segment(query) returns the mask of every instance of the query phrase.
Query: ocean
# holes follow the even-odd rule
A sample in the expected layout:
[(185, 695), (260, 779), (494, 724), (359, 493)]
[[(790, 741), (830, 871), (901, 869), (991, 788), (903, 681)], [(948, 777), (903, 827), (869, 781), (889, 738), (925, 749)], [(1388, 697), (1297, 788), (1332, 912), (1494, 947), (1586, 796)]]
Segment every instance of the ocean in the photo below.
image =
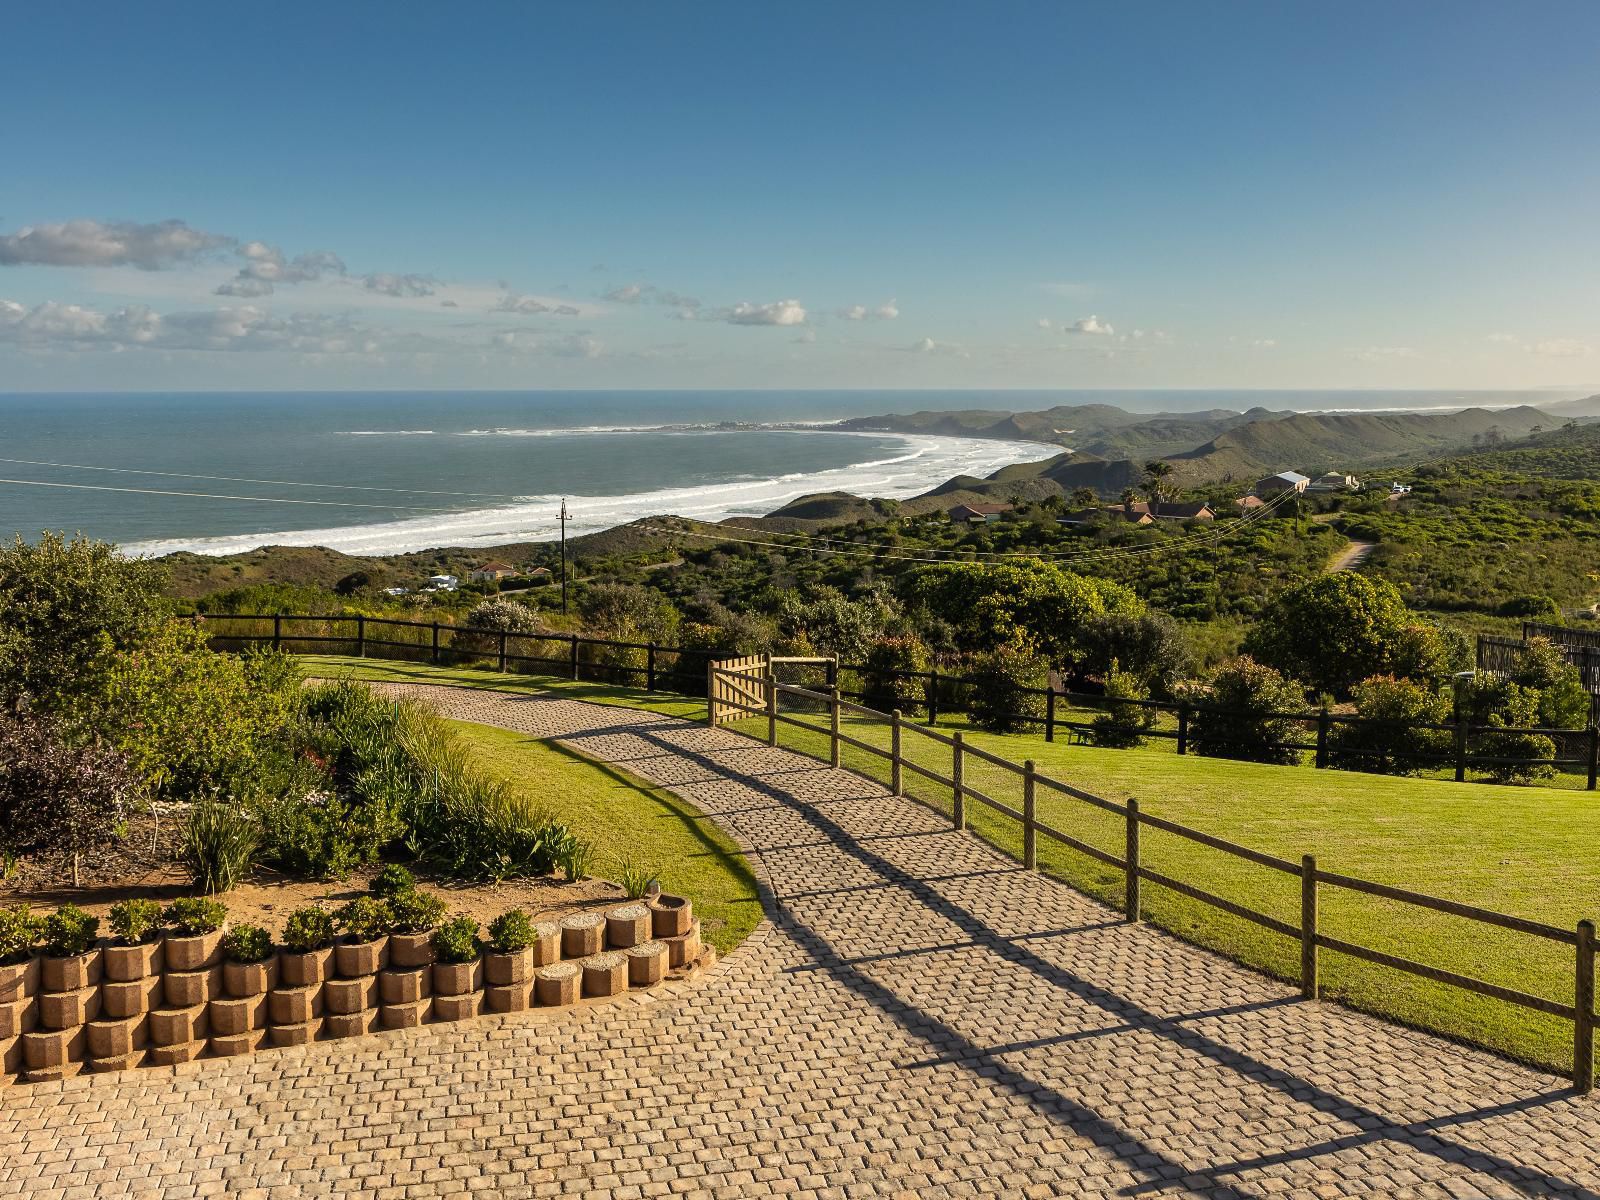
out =
[(0, 533), (78, 532), (119, 543), (130, 553), (235, 553), (266, 544), (324, 545), (355, 554), (384, 554), (451, 545), (468, 546), (553, 538), (560, 500), (569, 501), (569, 535), (599, 530), (649, 515), (672, 513), (709, 520), (766, 513), (803, 494), (835, 490), (903, 499), (959, 474), (986, 475), (1008, 464), (1047, 458), (1060, 448), (1029, 442), (830, 431), (824, 423), (849, 416), (923, 409), (1037, 409), (1056, 404), (1111, 403), (1136, 411), (1179, 411), (1218, 407), (1422, 409), (1549, 402), (1551, 393), (931, 392), (708, 392), (537, 392), (0, 394)]

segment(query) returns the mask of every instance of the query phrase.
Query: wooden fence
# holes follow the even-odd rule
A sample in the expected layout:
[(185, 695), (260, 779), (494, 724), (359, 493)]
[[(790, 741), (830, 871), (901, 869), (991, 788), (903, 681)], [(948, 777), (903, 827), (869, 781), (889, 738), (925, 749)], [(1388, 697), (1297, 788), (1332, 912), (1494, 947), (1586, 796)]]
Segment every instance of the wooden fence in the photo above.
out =
[[(1130, 922), (1141, 919), (1140, 884), (1151, 883), (1253, 923), (1299, 944), (1299, 983), (1303, 997), (1314, 999), (1319, 993), (1319, 953), (1325, 949), (1573, 1023), (1573, 1083), (1580, 1091), (1589, 1092), (1594, 1081), (1595, 1003), (1595, 925), (1583, 919), (1571, 930), (1319, 868), (1314, 854), (1304, 854), (1298, 862), (1261, 852), (1141, 811), (1137, 799), (1119, 803), (1089, 793), (1039, 772), (1031, 760), (1020, 764), (965, 742), (960, 731), (947, 734), (905, 720), (900, 712), (885, 713), (845, 700), (837, 687), (824, 691), (780, 682), (769, 672), (761, 680), (759, 703), (739, 703), (748, 717), (764, 718), (767, 744), (778, 745), (778, 726), (788, 725), (826, 737), (830, 765), (839, 766), (844, 745), (887, 761), (892, 794), (905, 796), (907, 771), (951, 791), (954, 827), (967, 828), (967, 803), (976, 802), (1020, 825), (1023, 867), (1038, 870), (1038, 838), (1044, 837), (1122, 872), (1123, 912)], [(1318, 900), (1322, 888), (1337, 888), (1448, 915), (1571, 947), (1574, 955), (1573, 1001), (1566, 1004), (1330, 936), (1318, 928)], [(1154, 869), (1140, 861), (1140, 833), (1144, 828), (1161, 831), (1300, 881), (1299, 921), (1285, 921)], [(1106, 850), (1038, 820), (1035, 803), (1042, 788), (1122, 819), (1122, 853)], [(967, 782), (964, 767), (971, 758), (1016, 775), (1022, 784), (1021, 809), (992, 798)], [(931, 740), (950, 751), (949, 776), (920, 764), (903, 751), (906, 736)], [(888, 749), (840, 731), (842, 712), (888, 728)], [(827, 725), (817, 724), (783, 710), (783, 696), (827, 717)]]
[[(1197, 753), (1195, 734), (1198, 722), (1206, 716), (1289, 722), (1293, 737), (1251, 746), (1306, 757), (1314, 767), (1388, 774), (1403, 770), (1445, 769), (1458, 781), (1503, 766), (1548, 766), (1581, 776), (1590, 790), (1600, 789), (1600, 729), (1512, 729), (1463, 723), (1394, 723), (1325, 712), (1240, 713), (1204, 705), (1162, 701), (1111, 700), (1102, 695), (1049, 688), (1027, 690), (1041, 711), (1019, 714), (1016, 721), (1041, 732), (1048, 743), (1062, 736), (1093, 743), (1100, 735), (1094, 714), (1115, 707), (1149, 712), (1153, 725), (1138, 732), (1141, 739), (1171, 744), (1178, 755)], [(705, 696), (714, 652), (559, 633), (505, 633), (449, 624), (362, 616), (218, 615), (203, 617), (215, 648), (234, 651), (250, 645), (269, 645), (287, 651), (426, 661), (445, 666), (490, 662), (501, 672), (548, 673), (570, 678)], [(836, 658), (744, 657), (794, 666), (826, 687), (839, 686), (844, 699), (866, 701), (873, 681), (909, 680), (921, 686), (925, 723), (935, 726), (941, 713), (960, 711), (975, 684), (973, 677), (947, 672), (901, 672), (840, 664)], [(1494, 752), (1497, 741), (1524, 733), (1550, 738), (1555, 753), (1544, 758), (1514, 757)], [(1353, 736), (1364, 729), (1379, 734), (1376, 747)]]

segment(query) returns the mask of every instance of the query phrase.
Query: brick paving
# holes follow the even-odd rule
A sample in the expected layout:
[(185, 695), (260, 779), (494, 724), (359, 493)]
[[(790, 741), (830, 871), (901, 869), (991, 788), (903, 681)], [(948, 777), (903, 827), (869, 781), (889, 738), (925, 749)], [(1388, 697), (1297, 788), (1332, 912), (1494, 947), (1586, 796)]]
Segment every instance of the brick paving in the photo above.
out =
[(746, 845), (768, 897), (770, 920), (704, 978), (643, 1003), (502, 1017), (237, 1059), (16, 1088), (0, 1094), (0, 1186), (28, 1195), (495, 1196), (765, 1196), (1468, 1197), (1600, 1196), (1600, 1108), (1543, 1073), (1296, 995), (1021, 869), (925, 809), (854, 776), (732, 734), (642, 712), (555, 698), (397, 685), (458, 717), (553, 737), (686, 795)]

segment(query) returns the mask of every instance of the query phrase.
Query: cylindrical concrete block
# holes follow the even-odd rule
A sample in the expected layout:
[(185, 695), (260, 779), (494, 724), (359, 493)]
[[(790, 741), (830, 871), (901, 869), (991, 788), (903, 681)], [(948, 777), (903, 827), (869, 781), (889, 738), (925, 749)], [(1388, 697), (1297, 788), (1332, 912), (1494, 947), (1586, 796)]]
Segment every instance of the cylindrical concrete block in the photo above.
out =
[(164, 985), (161, 976), (151, 976), (139, 980), (110, 982), (103, 982), (100, 987), (102, 1014), (108, 1017), (117, 1018), (138, 1015), (150, 1010), (162, 1007), (164, 1003)]
[(331, 1014), (324, 1016), (323, 1033), (326, 1038), (339, 1038), (364, 1035), (373, 1032), (379, 1028), (379, 1009), (369, 1008), (359, 1012)]
[(669, 953), (666, 945), (659, 941), (649, 941), (628, 949), (625, 953), (628, 963), (628, 981), (630, 986), (637, 987), (649, 986), (661, 981), (665, 976), (669, 963)]
[(435, 997), (445, 997), (463, 996), (479, 991), (482, 986), (482, 968), (478, 959), (467, 963), (434, 963), (432, 969), (432, 986)]
[(531, 983), (534, 966), (534, 949), (531, 947), (510, 953), (487, 953), (483, 960), (484, 980), (490, 986), (501, 986)]
[(531, 1006), (533, 985), (531, 979), (527, 982), (505, 985), (489, 985), (484, 992), (485, 1004), (489, 1011), (499, 1013), (526, 1011)]
[(87, 1056), (87, 1029), (85, 1025), (69, 1029), (36, 1031), (23, 1035), (25, 1069), (31, 1077), (40, 1072), (60, 1070), (83, 1061)]
[(303, 1022), (280, 1024), (274, 1024), (269, 1027), (270, 1040), (274, 1046), (281, 1047), (306, 1045), (318, 1039), (323, 1023), (321, 1016)]
[(680, 936), (660, 938), (668, 946), (670, 966), (676, 968), (692, 964), (699, 958), (701, 950), (700, 925), (699, 921), (694, 921), (688, 932)]
[(84, 954), (70, 957), (44, 957), (41, 961), (41, 975), (39, 988), (40, 992), (63, 992), (76, 991), (99, 984), (101, 977), (101, 953), (97, 948)]
[(208, 1047), (208, 1042), (203, 1040), (169, 1045), (152, 1045), (146, 1052), (146, 1062), (152, 1066), (167, 1066), (192, 1061), (202, 1056)]
[[(208, 1035), (207, 1004), (180, 1009), (166, 1008), (152, 1011), (149, 1015), (148, 1031), (151, 1044), (155, 1047), (181, 1046), (193, 1042), (204, 1042)], [(185, 1058), (172, 1061), (187, 1061)]]
[(223, 935), (220, 929), (191, 937), (168, 936), (165, 941), (163, 951), (163, 970), (175, 972), (186, 972), (206, 969), (216, 965), (221, 959), (220, 947)]
[(300, 988), (318, 985), (331, 976), (334, 952), (333, 946), (302, 953), (281, 952), (278, 956), (280, 985), (287, 988)]
[(113, 981), (131, 981), (161, 973), (163, 962), (163, 941), (157, 941), (134, 945), (110, 945), (103, 948), (102, 955), (103, 978)]
[(38, 1024), (38, 1001), (36, 996), (30, 995), (23, 998), (0, 1003), (0, 1042), (6, 1042), (34, 1029)]
[(228, 997), (241, 998), (263, 995), (279, 984), (277, 960), (275, 956), (259, 963), (246, 963), (226, 962), (223, 966), (223, 991)]
[(433, 1018), (437, 1021), (454, 1021), (477, 1017), (481, 1013), (483, 994), (479, 990), (462, 994), (443, 996), (437, 995), (433, 997)]
[(432, 999), (427, 997), (412, 1002), (396, 1004), (385, 1004), (380, 1009), (380, 1022), (385, 1029), (399, 1029), (416, 1027), (427, 1022), (431, 1015)]
[(147, 1056), (146, 1050), (138, 1050), (125, 1055), (100, 1058), (90, 1058), (85, 1064), (85, 1070), (96, 1073), (107, 1073), (136, 1068), (145, 1065)]
[(165, 972), (162, 977), (166, 1008), (185, 1008), (205, 1003), (214, 997), (222, 996), (221, 977), (222, 972), (215, 967), (191, 972)]
[(538, 969), (535, 976), (535, 994), (538, 1005), (556, 1006), (574, 1003), (578, 998), (581, 981), (581, 970), (575, 962), (558, 962)]
[(641, 902), (612, 910), (606, 916), (608, 946), (623, 949), (638, 945), (650, 939), (652, 927), (652, 920), (649, 908)]
[(89, 1057), (98, 1059), (124, 1057), (143, 1050), (147, 1043), (148, 1016), (141, 1015), (136, 1017), (93, 1021), (87, 1027), (87, 1052)]
[(236, 998), (222, 998), (211, 1001), (207, 1011), (208, 1028), (213, 1039), (220, 1037), (233, 1037), (251, 1031), (265, 1028), (268, 1023), (268, 996), (264, 993), (259, 995)]
[(372, 975), (383, 968), (388, 960), (388, 938), (380, 938), (374, 941), (365, 943), (341, 942), (334, 946), (335, 968), (337, 975), (346, 979)]
[(535, 927), (538, 937), (533, 949), (533, 964), (535, 968), (549, 965), (559, 960), (561, 956), (562, 934), (559, 923), (538, 923)]
[(391, 967), (378, 974), (380, 1000), (383, 1005), (390, 1005), (414, 1003), (430, 995), (430, 969), (426, 967), (403, 969)]
[(414, 934), (391, 934), (388, 942), (388, 958), (390, 967), (408, 969), (430, 965), (435, 957), (430, 932)]
[(378, 977), (373, 974), (354, 978), (330, 980), (323, 985), (322, 998), (326, 1013), (345, 1015), (359, 1013), (377, 1006), (379, 990)]
[(652, 917), (652, 931), (655, 938), (679, 937), (689, 932), (692, 920), (692, 905), (688, 898), (662, 893), (650, 905)]
[(591, 957), (583, 961), (583, 994), (591, 996), (614, 996), (627, 990), (629, 973), (626, 955), (617, 951)]
[(322, 1012), (321, 990), (319, 986), (288, 988), (277, 988), (268, 993), (269, 1001), (269, 1023), (274, 1026), (301, 1025), (320, 1017)]
[(41, 967), (39, 958), (33, 957), (19, 963), (0, 965), (0, 1003), (7, 1003), (33, 996), (40, 990)]
[(600, 952), (603, 947), (605, 919), (601, 913), (578, 913), (566, 918), (561, 922), (562, 938), (562, 957), (570, 959), (587, 957)]
[(100, 990), (98, 986), (86, 986), (74, 991), (60, 992), (41, 992), (37, 998), (39, 1025), (46, 1030), (62, 1030), (81, 1026), (97, 1018), (100, 1011)]
[(226, 1057), (252, 1053), (266, 1045), (269, 1037), (269, 1032), (266, 1027), (248, 1029), (241, 1032), (222, 1035), (214, 1032), (209, 1043), (211, 1051), (219, 1057)]

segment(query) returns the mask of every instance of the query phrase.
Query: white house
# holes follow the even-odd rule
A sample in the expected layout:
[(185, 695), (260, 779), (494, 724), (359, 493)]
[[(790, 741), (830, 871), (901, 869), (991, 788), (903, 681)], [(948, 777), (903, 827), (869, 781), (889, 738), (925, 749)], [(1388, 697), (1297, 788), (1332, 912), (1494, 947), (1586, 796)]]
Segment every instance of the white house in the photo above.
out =
[(440, 591), (455, 591), (459, 586), (458, 577), (448, 574), (430, 576), (427, 587), (423, 590)]

